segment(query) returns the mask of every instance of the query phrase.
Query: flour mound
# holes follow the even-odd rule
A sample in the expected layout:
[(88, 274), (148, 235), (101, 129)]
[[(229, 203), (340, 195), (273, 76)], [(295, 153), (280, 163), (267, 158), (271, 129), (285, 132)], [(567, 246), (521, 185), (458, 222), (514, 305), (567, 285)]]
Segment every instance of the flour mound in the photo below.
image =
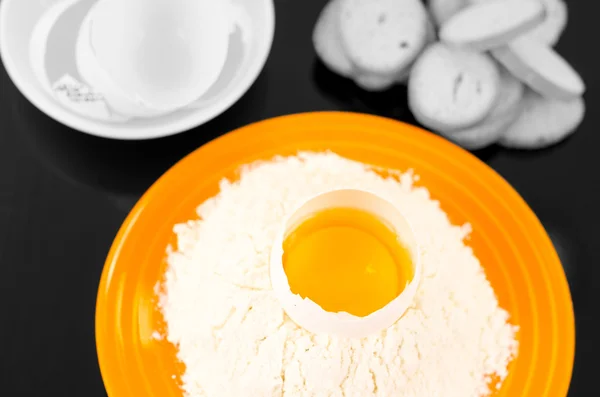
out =
[[(366, 165), (329, 153), (301, 153), (293, 157), (280, 157), (242, 167), (239, 181), (221, 180), (219, 194), (203, 203), (197, 210), (199, 218), (174, 227), (179, 243), (168, 251), (168, 269), (160, 289), (160, 306), (167, 324), (167, 339), (178, 347), (178, 358), (187, 366), (181, 382), (186, 397), (356, 396), (407, 397), (443, 396), (447, 397), (488, 396), (492, 378), (505, 379), (509, 362), (517, 353), (516, 327), (508, 323), (509, 314), (501, 308), (478, 260), (464, 242), (470, 231), (469, 225), (454, 226), (426, 189), (414, 186), (415, 177), (409, 172), (385, 178)], [(270, 286), (268, 262), (271, 245), (285, 216), (303, 201), (317, 194), (338, 188), (363, 189), (382, 196), (403, 210), (421, 244), (422, 280), (414, 304), (396, 324), (376, 335), (361, 339), (311, 334), (293, 323), (284, 313)]]

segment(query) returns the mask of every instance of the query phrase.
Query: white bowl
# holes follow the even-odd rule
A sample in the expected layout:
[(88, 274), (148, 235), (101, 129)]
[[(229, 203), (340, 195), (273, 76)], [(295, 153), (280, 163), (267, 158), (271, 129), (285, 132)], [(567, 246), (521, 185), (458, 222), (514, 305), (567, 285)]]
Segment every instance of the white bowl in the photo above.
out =
[(269, 54), (273, 40), (275, 24), (273, 0), (231, 0), (244, 17), (244, 29), (233, 33), (227, 61), (220, 77), (204, 96), (187, 107), (168, 114), (147, 119), (134, 119), (119, 121), (104, 121), (85, 116), (74, 111), (60, 102), (50, 89), (41, 82), (30, 61), (30, 45), (32, 34), (40, 19), (52, 8), (61, 3), (89, 3), (91, 7), (95, 0), (1, 0), (0, 5), (0, 55), (8, 74), (16, 86), (30, 102), (49, 116), (70, 127), (92, 135), (114, 139), (133, 140), (157, 138), (176, 134), (196, 127), (214, 118), (232, 106), (250, 87), (263, 69)]

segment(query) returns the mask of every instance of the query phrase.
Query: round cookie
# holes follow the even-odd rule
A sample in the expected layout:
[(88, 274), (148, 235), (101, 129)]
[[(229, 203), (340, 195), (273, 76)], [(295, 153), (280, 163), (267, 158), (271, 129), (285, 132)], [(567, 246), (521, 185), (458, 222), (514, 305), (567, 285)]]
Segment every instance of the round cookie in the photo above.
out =
[(469, 0), (429, 0), (428, 5), (431, 14), (436, 26), (440, 27), (445, 22), (452, 17), (456, 13), (461, 10), (469, 4)]
[(340, 12), (340, 30), (342, 44), (352, 63), (363, 73), (374, 73), (380, 75), (397, 75), (414, 61), (425, 45), (428, 35), (428, 13), (420, 0), (342, 0)]
[[(414, 63), (413, 62), (399, 73), (394, 74), (396, 75), (387, 76), (369, 73), (359, 73), (354, 79), (357, 85), (362, 88), (369, 91), (382, 91), (397, 83), (402, 84), (408, 84), (410, 73)], [(427, 40), (427, 45), (436, 42), (436, 32), (433, 24), (430, 19), (428, 23)]]
[(371, 73), (372, 74), (364, 73), (365, 74), (360, 74), (354, 77), (354, 82), (361, 88), (367, 91), (371, 91), (375, 92), (379, 91), (383, 91), (389, 88), (395, 84), (396, 80), (395, 76), (383, 76)]
[(524, 95), (522, 103), (522, 112), (515, 122), (510, 126), (504, 135), (500, 138), (499, 143), (503, 146), (516, 149), (538, 149), (555, 144), (563, 140), (573, 133), (581, 123), (585, 115), (585, 103), (582, 97), (573, 98), (567, 101), (545, 98), (532, 90), (527, 90)]
[(509, 45), (492, 50), (492, 55), (514, 75), (536, 91), (546, 97), (566, 100), (580, 96), (585, 92), (585, 84), (580, 76), (567, 61), (550, 47), (531, 38), (525, 36), (512, 41)]
[[(566, 27), (568, 20), (568, 8), (566, 2), (563, 0), (540, 0), (545, 9), (545, 17), (542, 23), (526, 34), (526, 36), (548, 45), (551, 46), (555, 46), (559, 40)], [(474, 4), (487, 2), (491, 0), (466, 0)], [(459, 1), (457, 0), (436, 0), (441, 2), (448, 1)]]
[(448, 131), (443, 130), (437, 131), (443, 136), (469, 150), (475, 150), (483, 148), (496, 142), (506, 133), (506, 129), (516, 120), (520, 113), (520, 105), (524, 91), (524, 87), (522, 83), (511, 75), (505, 68), (500, 67), (500, 87), (497, 99), (489, 115), (485, 117), (482, 121), (473, 126), (464, 129)]
[(545, 17), (545, 8), (539, 0), (490, 0), (483, 2), (475, 3), (459, 11), (451, 17), (441, 26), (439, 34), (441, 41), (458, 46), (465, 46), (478, 51), (485, 51), (508, 43), (514, 39), (530, 31), (541, 24)]
[(330, 0), (322, 10), (314, 29), (312, 38), (314, 47), (317, 54), (323, 63), (332, 71), (344, 77), (350, 77), (353, 72), (353, 67), (348, 57), (344, 51), (340, 39), (339, 24), (340, 0)]
[(470, 127), (483, 120), (491, 111), (497, 99), (499, 90), (499, 70), (495, 62), (486, 54), (448, 46), (438, 42), (427, 48), (419, 58), (412, 69), (408, 89), (410, 109), (417, 120), (425, 126), (434, 130), (450, 131)]
[(506, 131), (519, 115), (519, 112), (515, 109), (512, 113), (506, 114), (502, 117), (491, 118), (487, 118), (474, 126), (465, 129), (460, 131), (456, 131), (449, 134), (442, 133), (440, 134), (451, 141), (468, 150), (479, 150), (497, 142), (506, 132)]
[(488, 116), (488, 118), (501, 118), (518, 110), (525, 91), (524, 85), (505, 68), (498, 64), (499, 75), (500, 75), (499, 91), (497, 99), (492, 110)]
[(567, 5), (564, 0), (542, 0), (545, 6), (546, 12), (546, 17), (542, 24), (535, 28), (527, 34), (527, 36), (554, 47), (558, 42), (567, 25), (568, 19), (568, 10)]

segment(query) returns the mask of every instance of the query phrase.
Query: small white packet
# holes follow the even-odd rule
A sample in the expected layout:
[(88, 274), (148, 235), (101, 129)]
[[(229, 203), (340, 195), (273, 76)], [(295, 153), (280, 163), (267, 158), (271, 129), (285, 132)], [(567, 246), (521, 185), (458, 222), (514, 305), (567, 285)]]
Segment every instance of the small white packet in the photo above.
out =
[(97, 120), (115, 122), (127, 122), (129, 118), (112, 112), (101, 94), (93, 91), (90, 87), (80, 82), (72, 76), (66, 74), (53, 84), (52, 89), (55, 96), (62, 105), (75, 112), (81, 115)]

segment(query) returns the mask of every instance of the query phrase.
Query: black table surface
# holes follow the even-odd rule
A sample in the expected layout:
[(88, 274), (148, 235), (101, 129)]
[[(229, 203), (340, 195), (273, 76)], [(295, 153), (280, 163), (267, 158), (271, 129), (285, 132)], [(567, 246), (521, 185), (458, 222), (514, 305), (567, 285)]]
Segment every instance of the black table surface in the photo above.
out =
[[(205, 125), (171, 138), (140, 142), (123, 142), (97, 138), (69, 129), (41, 113), (22, 96), (10, 81), (4, 69), (0, 70), (0, 396), (106, 396), (97, 362), (94, 335), (94, 316), (97, 289), (105, 257), (120, 225), (141, 194), (165, 171), (183, 156), (216, 137), (251, 122), (286, 114), (319, 110), (344, 110), (377, 114), (410, 122), (415, 122), (407, 109), (405, 89), (399, 87), (380, 94), (367, 94), (332, 74), (316, 59), (311, 42), (312, 29), (324, 0), (275, 0), (277, 28), (271, 55), (263, 72), (248, 93), (226, 113)], [(583, 397), (597, 395), (600, 324), (596, 321), (600, 289), (593, 288), (600, 278), (600, 154), (600, 78), (600, 60), (596, 49), (598, 5), (596, 1), (570, 0), (570, 23), (557, 48), (583, 76), (588, 86), (586, 97), (588, 111), (585, 121), (574, 136), (554, 147), (534, 152), (509, 151), (494, 146), (476, 154), (509, 181), (536, 212), (553, 240), (565, 268), (575, 305), (577, 336), (576, 360), (569, 396)]]

